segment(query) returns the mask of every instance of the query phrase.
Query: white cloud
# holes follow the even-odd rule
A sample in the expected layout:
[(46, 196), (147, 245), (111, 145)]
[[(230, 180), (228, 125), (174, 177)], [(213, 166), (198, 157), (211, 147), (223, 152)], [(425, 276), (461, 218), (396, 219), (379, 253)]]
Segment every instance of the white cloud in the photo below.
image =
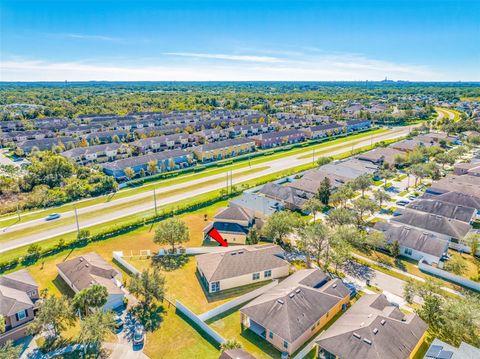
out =
[[(12, 58), (0, 64), (0, 80), (5, 81), (89, 81), (93, 80), (116, 81), (252, 81), (347, 81), (380, 80), (387, 76), (388, 78), (415, 81), (445, 81), (452, 80), (449, 74), (436, 72), (424, 66), (415, 66), (371, 59), (357, 55), (318, 55), (296, 59), (285, 59), (263, 56), (212, 54), (195, 54), (208, 61), (197, 62), (192, 60), (180, 63), (165, 62), (165, 58), (155, 60), (135, 59), (135, 65), (113, 64), (84, 62), (50, 62), (42, 60), (31, 60), (19, 58)], [(194, 54), (192, 53), (176, 53), (180, 54)]]
[(284, 60), (275, 57), (267, 56), (245, 55), (220, 54), (199, 53), (180, 52), (167, 52), (162, 55), (175, 56), (186, 57), (199, 58), (212, 59), (234, 61), (255, 62), (262, 63), (277, 63), (284, 62)]
[(70, 33), (66, 34), (62, 34), (59, 36), (61, 36), (74, 39), (91, 40), (114, 42), (120, 41), (120, 39), (113, 37), (106, 36), (100, 35), (79, 34), (76, 33)]

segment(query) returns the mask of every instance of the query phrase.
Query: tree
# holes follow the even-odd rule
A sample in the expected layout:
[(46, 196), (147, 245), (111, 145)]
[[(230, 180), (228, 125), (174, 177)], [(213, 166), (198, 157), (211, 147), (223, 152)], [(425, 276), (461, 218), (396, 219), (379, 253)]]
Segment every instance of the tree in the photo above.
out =
[(273, 214), (268, 218), (262, 229), (262, 235), (267, 238), (271, 240), (275, 243), (283, 243), (285, 239), (289, 234), (293, 232), (294, 228), (298, 225), (298, 219), (292, 212), (288, 211), (280, 211)]
[(374, 198), (380, 208), (382, 207), (383, 202), (389, 201), (391, 197), (390, 196), (389, 194), (384, 191), (379, 189), (380, 190), (374, 191)]
[(85, 316), (88, 315), (90, 309), (95, 308), (100, 308), (106, 304), (108, 297), (108, 293), (107, 288), (103, 286), (98, 284), (93, 284), (93, 285), (78, 292), (73, 298), (72, 305), (74, 309), (80, 311), (81, 314)]
[(364, 196), (364, 192), (373, 184), (373, 180), (369, 174), (363, 174), (353, 180), (352, 185), (355, 191), (356, 190), (360, 190), (363, 198)]
[(156, 268), (153, 271), (145, 270), (141, 273), (132, 277), (128, 285), (128, 289), (131, 293), (137, 297), (140, 297), (140, 304), (144, 307), (150, 307), (153, 303), (154, 300), (161, 301), (163, 300), (165, 292), (165, 279)]
[(470, 248), (470, 252), (472, 255), (473, 256), (477, 255), (477, 254), (479, 250), (480, 234), (476, 233), (469, 233), (466, 238), (466, 242), (468, 243)]
[[(304, 251), (307, 257), (307, 262), (311, 257), (316, 261), (318, 266), (321, 266), (321, 261), (325, 252), (328, 252), (327, 248), (329, 244), (328, 243), (330, 236), (330, 232), (327, 226), (320, 222), (316, 222), (314, 223), (310, 223), (303, 227), (299, 232), (300, 237), (297, 243), (300, 250)], [(325, 257), (326, 262), (328, 262), (328, 254), (326, 259)]]
[(6, 341), (3, 345), (0, 345), (0, 359), (13, 359), (20, 358), (21, 351), (21, 347), (20, 345), (16, 346), (13, 345), (11, 340), (8, 340), (10, 341)]
[(406, 161), (406, 160), (405, 156), (401, 155), (396, 155), (394, 159), (395, 166), (400, 167), (404, 165)]
[[(341, 233), (342, 230), (341, 227), (337, 229), (337, 231), (332, 238), (332, 245), (331, 243), (332, 249), (331, 260), (335, 266), (335, 271), (338, 272), (338, 268), (346, 263), (351, 257), (352, 248), (347, 238), (344, 237)], [(350, 230), (345, 227), (345, 229)]]
[(33, 243), (31, 244), (30, 244), (27, 250), (27, 254), (28, 258), (34, 261), (38, 260), (40, 258), (41, 252), (41, 247), (39, 244)]
[(365, 249), (375, 250), (373, 249), (384, 248), (386, 245), (386, 240), (383, 232), (374, 230), (375, 231), (370, 231), (365, 237), (365, 244), (367, 248)]
[(331, 195), (331, 188), (330, 179), (326, 176), (321, 182), (319, 187), (317, 196), (320, 201), (326, 206), (328, 206), (330, 197)]
[(340, 187), (332, 194), (329, 201), (337, 206), (340, 205), (346, 208), (347, 202), (349, 199), (353, 198), (355, 194), (353, 189), (352, 188), (349, 183), (346, 184)]
[(80, 229), (77, 235), (77, 241), (81, 242), (83, 241), (87, 241), (90, 237), (90, 231), (87, 229)]
[(32, 333), (42, 333), (47, 334), (52, 330), (54, 337), (58, 337), (59, 334), (74, 323), (75, 319), (71, 305), (67, 298), (63, 296), (46, 296), (40, 303), (39, 308), (34, 320), (30, 323), (29, 331)]
[(323, 207), (322, 202), (318, 199), (315, 197), (311, 197), (311, 198), (307, 200), (303, 203), (301, 208), (306, 212), (308, 212), (313, 215), (313, 219), (315, 222), (316, 212), (320, 211)]
[(396, 260), (400, 254), (400, 246), (399, 242), (395, 240), (396, 241), (391, 242), (388, 247), (389, 250), (394, 259)]
[(154, 242), (158, 244), (169, 244), (172, 248), (172, 255), (175, 251), (175, 245), (187, 242), (189, 239), (189, 231), (187, 225), (182, 221), (176, 218), (169, 218), (159, 224), (155, 231)]
[(375, 202), (370, 199), (361, 197), (356, 199), (353, 202), (353, 208), (356, 213), (357, 217), (357, 226), (361, 227), (364, 223), (363, 217), (367, 214), (373, 214), (377, 208), (377, 206)]
[(133, 179), (135, 175), (135, 173), (131, 167), (126, 167), (124, 170), (124, 172), (126, 176), (129, 180)]
[(341, 226), (353, 224), (355, 220), (355, 216), (354, 212), (348, 209), (344, 208), (338, 208), (331, 210), (327, 218), (328, 223), (334, 226)]
[(235, 339), (229, 339), (222, 343), (220, 347), (220, 348), (222, 352), (233, 349), (238, 349), (242, 348), (242, 344)]
[(332, 158), (330, 157), (321, 157), (317, 159), (317, 162), (318, 166), (322, 166), (327, 164), (331, 162), (332, 160)]
[(145, 170), (143, 168), (141, 169), (140, 169), (139, 173), (139, 177), (142, 178), (146, 176)]
[(396, 172), (388, 168), (385, 168), (385, 167), (381, 169), (378, 174), (379, 177), (384, 179), (384, 186), (386, 186), (387, 182), (387, 180), (392, 178), (395, 176)]
[(148, 173), (152, 175), (157, 173), (158, 171), (158, 166), (156, 161), (152, 160), (151, 159), (148, 163), (147, 168)]
[(453, 165), (455, 162), (455, 158), (450, 154), (449, 153), (441, 152), (442, 153), (438, 153), (435, 157), (436, 162), (440, 163), (442, 165), (442, 169), (444, 169), (446, 164)]
[(113, 331), (115, 327), (114, 314), (110, 311), (96, 311), (93, 313), (83, 318), (80, 324), (80, 332), (78, 337), (78, 341), (83, 344), (89, 349), (91, 348), (95, 353), (99, 351), (101, 344), (109, 333)]
[(249, 244), (257, 244), (259, 241), (259, 236), (256, 228), (254, 227), (252, 227), (249, 231), (246, 238), (246, 243)]
[(459, 254), (455, 254), (446, 262), (443, 269), (447, 271), (451, 272), (457, 275), (462, 275), (468, 268), (468, 266), (465, 260)]

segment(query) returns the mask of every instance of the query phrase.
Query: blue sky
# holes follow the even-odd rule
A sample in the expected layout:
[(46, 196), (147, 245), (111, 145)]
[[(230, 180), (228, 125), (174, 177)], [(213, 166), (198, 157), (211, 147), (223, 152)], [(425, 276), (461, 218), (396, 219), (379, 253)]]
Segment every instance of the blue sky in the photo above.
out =
[(43, 1), (0, 0), (0, 81), (125, 80), (379, 80), (387, 76), (393, 79), (428, 81), (480, 81), (480, 0), (425, 0), (291, 1), (227, 1), (106, 1), (73, 0)]

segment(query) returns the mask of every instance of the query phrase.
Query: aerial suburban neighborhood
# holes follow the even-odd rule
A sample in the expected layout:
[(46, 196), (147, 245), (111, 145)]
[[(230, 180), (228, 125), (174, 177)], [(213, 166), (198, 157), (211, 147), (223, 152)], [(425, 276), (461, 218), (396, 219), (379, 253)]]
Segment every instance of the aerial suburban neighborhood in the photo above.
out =
[(364, 1), (361, 5), (353, 2), (309, 1), (236, 2), (98, 1), (39, 2), (3, 0), (0, 4), (0, 268), (0, 359), (106, 358), (117, 359), (480, 359), (480, 93), (477, 43), (480, 8), (473, 2)]

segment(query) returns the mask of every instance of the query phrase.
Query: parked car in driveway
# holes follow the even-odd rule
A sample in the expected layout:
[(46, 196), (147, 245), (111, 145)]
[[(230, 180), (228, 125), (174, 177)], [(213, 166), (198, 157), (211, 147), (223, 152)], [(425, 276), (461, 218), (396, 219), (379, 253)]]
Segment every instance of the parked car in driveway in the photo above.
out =
[(136, 324), (133, 337), (133, 345), (143, 345), (144, 343), (145, 330), (142, 324)]
[(58, 213), (51, 213), (53, 214), (49, 214), (46, 218), (46, 221), (48, 221), (60, 218), (62, 216)]
[(114, 321), (115, 325), (115, 329), (118, 330), (122, 328), (123, 328), (124, 324), (123, 320), (122, 319), (119, 315), (116, 315)]
[(400, 200), (395, 203), (400, 206), (405, 206), (410, 203), (409, 201), (405, 200)]

